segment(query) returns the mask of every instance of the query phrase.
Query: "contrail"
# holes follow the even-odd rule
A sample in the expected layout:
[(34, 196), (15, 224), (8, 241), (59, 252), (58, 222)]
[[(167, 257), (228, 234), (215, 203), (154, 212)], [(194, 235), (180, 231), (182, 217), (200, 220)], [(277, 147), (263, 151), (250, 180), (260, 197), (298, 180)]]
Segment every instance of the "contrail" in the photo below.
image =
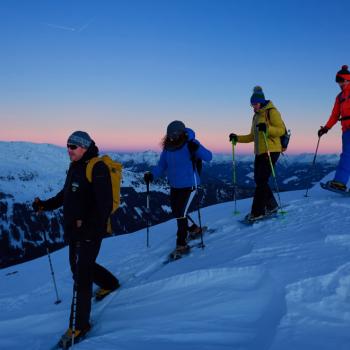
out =
[(81, 32), (87, 28), (94, 20), (95, 19), (92, 19), (89, 21), (84, 25), (80, 27), (80, 28), (76, 31)]
[(45, 25), (46, 25), (53, 28), (58, 29), (66, 30), (71, 31), (76, 31), (76, 29), (72, 27), (68, 27), (64, 26), (56, 25), (48, 23), (45, 23)]
[(70, 27), (58, 25), (53, 24), (49, 23), (44, 23), (45, 25), (50, 27), (52, 28), (64, 30), (68, 31), (77, 32), (79, 33), (85, 30), (94, 20), (95, 19), (91, 19), (91, 20), (87, 22), (87, 23), (82, 26), (78, 28), (76, 27)]

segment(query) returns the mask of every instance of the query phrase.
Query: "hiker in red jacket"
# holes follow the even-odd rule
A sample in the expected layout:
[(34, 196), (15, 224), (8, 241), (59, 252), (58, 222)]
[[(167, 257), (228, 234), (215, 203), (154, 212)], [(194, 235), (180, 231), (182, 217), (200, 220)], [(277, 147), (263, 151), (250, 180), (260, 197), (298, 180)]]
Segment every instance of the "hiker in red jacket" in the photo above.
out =
[(334, 180), (326, 182), (328, 186), (335, 189), (346, 191), (347, 187), (346, 186), (350, 176), (350, 73), (347, 65), (343, 65), (340, 71), (337, 72), (336, 81), (341, 89), (341, 92), (337, 95), (331, 115), (325, 126), (321, 126), (318, 132), (318, 136), (320, 137), (326, 133), (339, 121), (341, 122), (342, 130), (342, 153), (336, 171)]

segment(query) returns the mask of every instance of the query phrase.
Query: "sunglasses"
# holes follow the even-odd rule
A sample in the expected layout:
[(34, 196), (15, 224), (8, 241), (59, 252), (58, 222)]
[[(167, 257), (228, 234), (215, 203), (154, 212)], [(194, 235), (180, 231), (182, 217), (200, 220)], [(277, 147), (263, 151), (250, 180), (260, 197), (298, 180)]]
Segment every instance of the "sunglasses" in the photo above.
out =
[(69, 144), (67, 144), (67, 148), (73, 150), (77, 149), (79, 147), (77, 145)]

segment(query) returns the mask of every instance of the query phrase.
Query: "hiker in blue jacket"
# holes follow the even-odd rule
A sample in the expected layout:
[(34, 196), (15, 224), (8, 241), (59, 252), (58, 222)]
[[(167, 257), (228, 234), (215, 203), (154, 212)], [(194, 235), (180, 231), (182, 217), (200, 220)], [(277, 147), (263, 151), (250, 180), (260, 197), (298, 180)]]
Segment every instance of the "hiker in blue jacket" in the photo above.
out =
[(210, 161), (212, 158), (212, 153), (200, 144), (195, 138), (195, 134), (193, 130), (185, 127), (184, 122), (175, 120), (167, 126), (167, 131), (162, 143), (163, 149), (157, 166), (143, 175), (146, 183), (152, 182), (155, 179), (162, 177), (166, 175), (171, 188), (170, 191), (170, 199), (172, 212), (177, 221), (177, 237), (175, 253), (182, 254), (188, 252), (187, 237), (188, 231), (195, 234), (200, 233), (200, 228), (195, 224), (188, 228), (187, 212), (195, 193), (195, 189), (200, 183), (200, 177), (197, 169), (195, 165), (197, 160)]

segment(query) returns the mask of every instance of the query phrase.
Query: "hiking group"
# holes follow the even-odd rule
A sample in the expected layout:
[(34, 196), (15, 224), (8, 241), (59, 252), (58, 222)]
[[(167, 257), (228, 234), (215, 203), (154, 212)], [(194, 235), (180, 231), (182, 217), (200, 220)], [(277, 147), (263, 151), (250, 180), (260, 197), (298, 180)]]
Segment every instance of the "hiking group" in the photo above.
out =
[[(45, 200), (35, 198), (32, 209), (36, 212), (53, 210), (63, 206), (64, 236), (69, 245), (69, 261), (73, 279), (73, 294), (68, 329), (62, 337), (58, 345), (63, 348), (68, 348), (82, 339), (91, 328), (90, 319), (92, 292), (93, 283), (100, 287), (95, 295), (96, 300), (101, 300), (120, 286), (117, 277), (96, 262), (102, 239), (110, 230), (109, 216), (117, 209), (119, 202), (121, 165), (104, 157), (99, 157), (99, 151), (89, 134), (83, 131), (75, 131), (69, 137), (67, 143), (68, 154), (71, 162), (63, 188), (56, 196)], [(177, 223), (176, 249), (170, 254), (175, 258), (189, 251), (188, 239), (199, 237), (203, 231), (199, 216), (199, 225), (187, 214), (200, 184), (200, 170), (202, 161), (210, 162), (213, 154), (195, 138), (195, 132), (178, 119), (169, 124), (162, 142), (162, 151), (157, 165), (144, 173), (144, 179), (148, 187), (151, 182), (161, 177), (166, 176), (170, 186), (170, 201), (172, 213)], [(274, 167), (280, 155), (288, 145), (289, 136), (280, 113), (270, 99), (266, 101), (262, 88), (256, 85), (250, 100), (254, 113), (249, 135), (239, 135), (233, 132), (229, 134), (229, 139), (232, 144), (233, 150), (237, 143), (245, 143), (254, 142), (254, 179), (256, 186), (250, 213), (244, 219), (250, 223), (278, 212), (281, 205), (276, 200), (269, 185), (271, 174), (275, 176)], [(345, 191), (350, 174), (350, 73), (345, 64), (336, 75), (336, 81), (342, 90), (336, 98), (332, 113), (327, 123), (318, 130), (318, 140), (332, 128), (339, 119), (342, 126), (342, 152), (334, 179), (326, 184), (329, 188)]]

